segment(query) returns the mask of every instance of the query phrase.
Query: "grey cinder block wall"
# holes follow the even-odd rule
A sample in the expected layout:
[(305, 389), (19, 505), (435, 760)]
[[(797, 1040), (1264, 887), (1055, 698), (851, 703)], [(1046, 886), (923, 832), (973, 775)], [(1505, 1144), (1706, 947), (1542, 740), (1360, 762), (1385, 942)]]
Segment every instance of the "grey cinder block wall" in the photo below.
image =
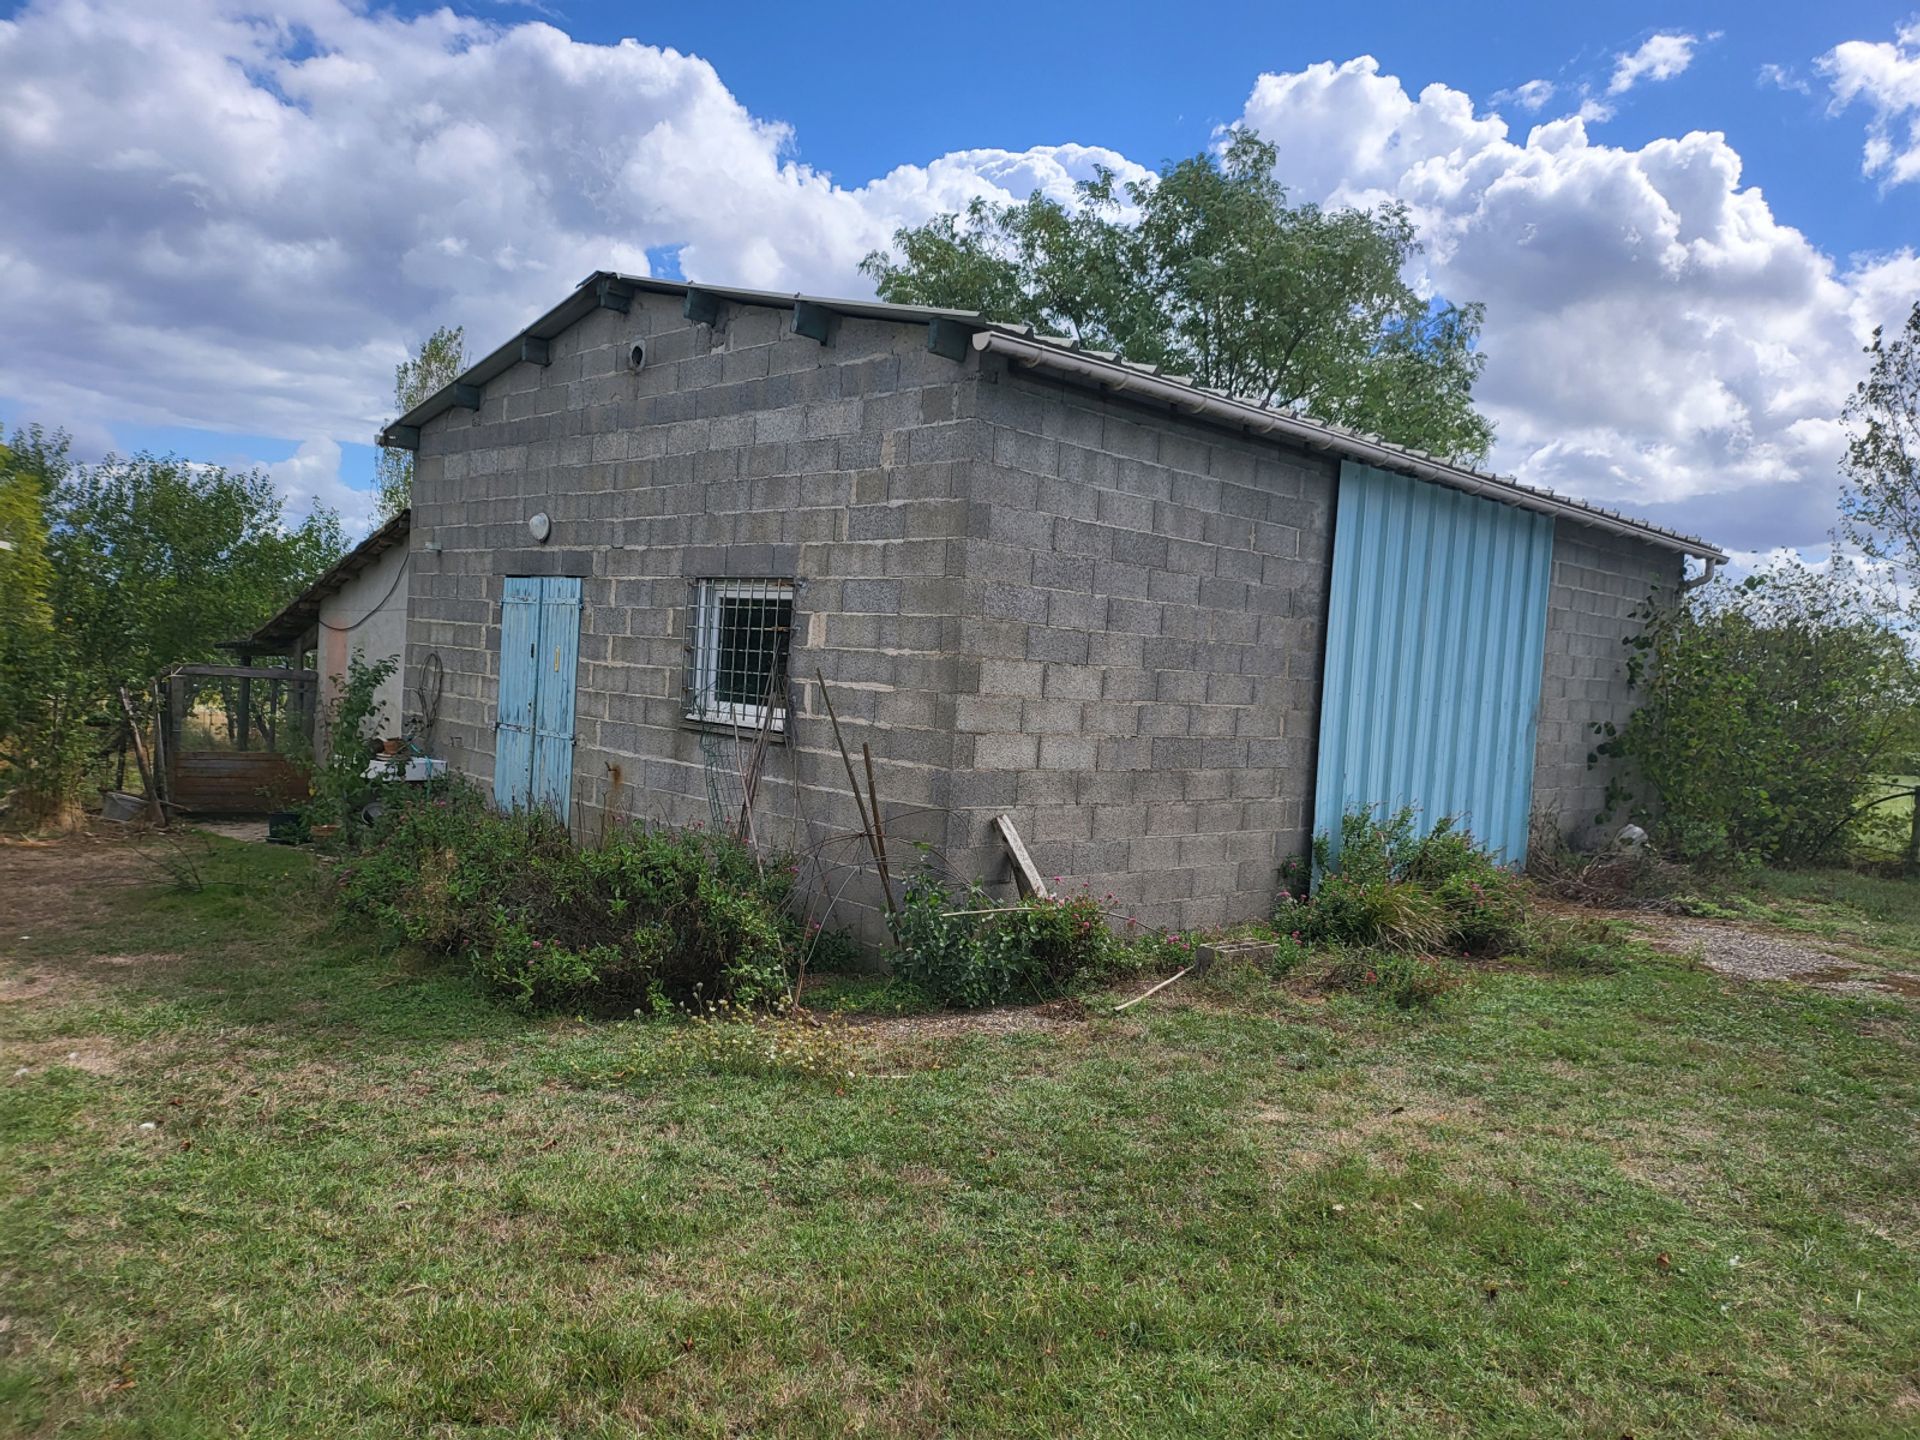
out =
[[(521, 364), (488, 385), (478, 411), (451, 410), (424, 429), (414, 479), (416, 553), (423, 561), (412, 597), (408, 665), (417, 672), (436, 655), (447, 673), (436, 741), (462, 773), (492, 781), (501, 583), (506, 575), (566, 573), (583, 578), (572, 825), (588, 841), (624, 817), (684, 824), (711, 820), (709, 770), (729, 806), (738, 802), (734, 742), (686, 723), (683, 680), (692, 583), (713, 577), (797, 579), (790, 737), (770, 755), (755, 809), (760, 840), (853, 861), (858, 820), (814, 677), (823, 673), (851, 746), (871, 744), (897, 851), (911, 857), (915, 840), (942, 846), (954, 769), (956, 697), (977, 679), (961, 634), (970, 470), (980, 446), (973, 370), (926, 351), (924, 328), (845, 318), (829, 346), (788, 332), (784, 311), (727, 305), (713, 325), (686, 322), (677, 297), (636, 295), (627, 314), (600, 309), (552, 341), (548, 366)], [(865, 877), (853, 876), (841, 909), (872, 922), (880, 897)], [(550, 543), (532, 547), (524, 522), (537, 509), (552, 517)], [(629, 365), (633, 343), (646, 347), (642, 366)]]
[(1250, 440), (991, 362), (975, 390), (982, 452), (974, 468), (966, 552), (968, 610), (961, 627), (974, 683), (957, 705), (956, 763), (972, 767), (948, 832), (955, 859), (972, 873), (993, 874), (1001, 863), (990, 817), (1011, 811), (1043, 871), (1114, 896), (1141, 923), (1188, 929), (1255, 917), (1270, 908), (1279, 860), (1307, 844), (1336, 466), (1331, 460)]
[(1628, 639), (1642, 628), (1636, 613), (1651, 596), (1675, 598), (1685, 576), (1682, 556), (1636, 539), (1560, 522), (1556, 527), (1536, 749), (1533, 805), (1537, 827), (1550, 826), (1575, 848), (1591, 847), (1626, 821), (1623, 813), (1602, 822), (1610, 782), (1623, 776), (1619, 762), (1594, 753), (1605, 736), (1594, 731), (1598, 724), (1624, 725), (1636, 701), (1628, 680)]
[[(639, 292), (626, 312), (594, 309), (548, 342), (549, 364), (517, 363), (485, 383), (477, 409), (448, 408), (421, 425), (416, 456), (407, 650), (410, 687), (435, 663), (445, 670), (435, 743), (460, 772), (492, 781), (502, 579), (510, 575), (577, 574), (583, 583), (572, 825), (584, 841), (625, 817), (684, 823), (711, 819), (713, 784), (726, 796), (733, 749), (684, 720), (683, 675), (692, 584), (703, 578), (796, 578), (790, 731), (769, 760), (756, 807), (758, 839), (856, 861), (858, 820), (814, 676), (824, 675), (851, 746), (871, 744), (900, 872), (922, 843), (964, 875), (1001, 883), (1009, 876), (990, 818), (1011, 812), (1044, 872), (1107, 893), (1145, 924), (1192, 928), (1248, 918), (1269, 906), (1279, 861), (1307, 846), (1337, 461), (1048, 378), (995, 356), (931, 354), (926, 325), (840, 315), (826, 344), (791, 331), (789, 310), (726, 302), (710, 324), (686, 320), (680, 295)], [(1677, 555), (1559, 522), (1534, 799), (1569, 820), (1596, 810), (1606, 779), (1586, 767), (1592, 722), (1626, 716), (1620, 639), (1647, 580), (1678, 578)], [(838, 914), (879, 938), (878, 889), (848, 866)], [(552, 517), (551, 541), (534, 546), (525, 523), (535, 510)]]

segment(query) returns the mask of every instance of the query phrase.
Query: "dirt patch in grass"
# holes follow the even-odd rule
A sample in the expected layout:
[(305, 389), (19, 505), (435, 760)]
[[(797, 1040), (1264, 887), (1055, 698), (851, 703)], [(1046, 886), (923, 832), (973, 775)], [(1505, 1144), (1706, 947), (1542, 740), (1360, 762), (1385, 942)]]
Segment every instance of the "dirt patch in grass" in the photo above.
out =
[(1709, 969), (1744, 981), (1785, 980), (1842, 993), (1920, 997), (1920, 974), (1876, 970), (1836, 952), (1743, 926), (1688, 917), (1635, 917), (1655, 948), (1674, 955), (1697, 956)]
[(840, 1023), (886, 1040), (958, 1038), (976, 1035), (1001, 1035), (1026, 1032), (1058, 1033), (1086, 1026), (1088, 1010), (1081, 1000), (1069, 998), (1034, 1006), (1006, 1006), (979, 1010), (915, 1015), (872, 1017), (850, 1016)]
[(109, 1076), (118, 1072), (125, 1061), (121, 1048), (101, 1037), (76, 1038), (62, 1037), (48, 1040), (0, 1044), (0, 1065), (7, 1076), (18, 1080), (60, 1065), (97, 1076)]
[(42, 1014), (65, 1007), (98, 1004), (109, 986), (133, 977), (150, 978), (173, 971), (185, 964), (185, 957), (175, 953), (151, 952), (93, 956), (51, 955), (17, 959), (0, 968), (0, 1015), (10, 1006), (20, 1006), (20, 1013)]
[(0, 839), (0, 944), (15, 943), (38, 928), (100, 919), (126, 900), (126, 891), (154, 882), (155, 869), (136, 852), (135, 843), (124, 835), (87, 832), (54, 842), (15, 838)]
[(1439, 1156), (1469, 1132), (1487, 1134), (1492, 1124), (1482, 1103), (1469, 1097), (1437, 1094), (1420, 1086), (1398, 1066), (1379, 1067), (1360, 1090), (1314, 1087), (1298, 1098), (1302, 1104), (1265, 1103), (1251, 1111), (1251, 1119), (1276, 1151), (1275, 1157), (1286, 1174), (1308, 1173), (1357, 1156), (1390, 1170), (1400, 1169), (1408, 1155), (1419, 1153)]

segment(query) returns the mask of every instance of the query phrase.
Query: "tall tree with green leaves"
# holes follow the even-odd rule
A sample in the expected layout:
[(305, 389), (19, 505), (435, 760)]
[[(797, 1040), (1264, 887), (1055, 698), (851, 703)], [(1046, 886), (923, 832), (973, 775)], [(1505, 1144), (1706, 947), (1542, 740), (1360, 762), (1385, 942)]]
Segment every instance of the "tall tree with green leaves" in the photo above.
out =
[(65, 434), (18, 430), (0, 456), (0, 637), (0, 784), (12, 792), (14, 816), (31, 825), (63, 825), (75, 816), (93, 755), (119, 722), (118, 687), (142, 698), (151, 677), (174, 663), (221, 660), (218, 642), (246, 632), (268, 617), (346, 551), (338, 516), (322, 510), (295, 526), (286, 522), (279, 494), (267, 476), (145, 454), (88, 464), (71, 464)]
[(47, 485), (31, 459), (0, 443), (0, 736), (16, 733), (39, 709), (48, 660), (54, 649), (55, 635), (50, 597), (53, 573), (47, 554)]
[(7, 796), (10, 819), (32, 828), (68, 824), (77, 814), (77, 800), (91, 750), (98, 742), (86, 724), (94, 708), (72, 671), (72, 641), (58, 621), (54, 598), (57, 576), (49, 548), (54, 494), (68, 470), (68, 436), (35, 426), (15, 431), (10, 445), (0, 445), (0, 792)]
[(1899, 604), (1909, 621), (1920, 625), (1920, 303), (1915, 303), (1902, 329), (1890, 337), (1877, 328), (1866, 351), (1870, 368), (1843, 409), (1846, 438), (1841, 534), (1900, 587)]
[(218, 660), (218, 642), (246, 633), (294, 596), (310, 579), (346, 552), (338, 515), (321, 509), (295, 527), (286, 524), (280, 495), (266, 474), (191, 463), (177, 457), (140, 454), (72, 468), (55, 488), (49, 550), (55, 574), (52, 599), (56, 620), (97, 694), (111, 697), (119, 684), (140, 691), (154, 674), (175, 663)]
[[(404, 414), (454, 380), (466, 369), (463, 326), (437, 328), (409, 359), (396, 366), (394, 392), (395, 415)], [(387, 447), (378, 452), (375, 477), (376, 502), (381, 519), (390, 518), (410, 506), (414, 459), (409, 451)]]
[(977, 310), (989, 317), (1070, 332), (1088, 346), (1190, 376), (1200, 384), (1269, 403), (1300, 406), (1315, 416), (1461, 461), (1480, 461), (1490, 448), (1494, 428), (1472, 405), (1472, 389), (1485, 364), (1478, 343), (1483, 307), (1430, 301), (1407, 284), (1406, 267), (1421, 246), (1408, 212), (1395, 204), (1368, 211), (1291, 204), (1273, 176), (1277, 151), (1251, 131), (1240, 130), (1223, 148), (1171, 164), (1157, 179), (1122, 184), (1109, 169), (1082, 183), (1071, 206), (1036, 192), (1024, 202), (996, 205), (977, 199), (964, 214), (947, 214), (895, 233), (893, 251), (875, 251), (861, 265), (888, 301)]

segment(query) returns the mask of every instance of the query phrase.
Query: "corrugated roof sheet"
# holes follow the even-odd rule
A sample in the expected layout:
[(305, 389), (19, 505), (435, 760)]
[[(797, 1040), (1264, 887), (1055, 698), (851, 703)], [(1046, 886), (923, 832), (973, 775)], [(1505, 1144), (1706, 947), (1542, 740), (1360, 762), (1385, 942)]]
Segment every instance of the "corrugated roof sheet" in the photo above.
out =
[(457, 380), (381, 430), (377, 443), (390, 445), (399, 427), (418, 427), (452, 406), (457, 385), (482, 385), (520, 362), (523, 339), (551, 340), (599, 307), (600, 288), (607, 283), (637, 293), (680, 295), (697, 292), (731, 303), (789, 309), (808, 304), (841, 316), (922, 324), (948, 319), (975, 331), (1024, 340), (1034, 345), (1033, 363), (1044, 364), (1048, 351), (1112, 369), (1116, 377), (1138, 376), (1185, 389), (1246, 413), (1250, 421), (1262, 416), (1283, 417), (1293, 437), (1378, 467), (1393, 469), (1395, 456), (1405, 460), (1408, 473), (1438, 483), (1458, 482), (1461, 487), (1527, 508), (1538, 509), (1578, 521), (1586, 515), (1604, 529), (1631, 531), (1671, 548), (1714, 561), (1726, 560), (1725, 552), (1698, 537), (1654, 524), (1579, 498), (1458, 463), (1363, 432), (1322, 421), (1294, 407), (1274, 406), (1195, 384), (1191, 377), (1169, 374), (1158, 367), (1125, 361), (1113, 352), (1085, 348), (1072, 338), (1041, 333), (1030, 325), (991, 321), (975, 311), (780, 293), (596, 271), (568, 297), (466, 371)]

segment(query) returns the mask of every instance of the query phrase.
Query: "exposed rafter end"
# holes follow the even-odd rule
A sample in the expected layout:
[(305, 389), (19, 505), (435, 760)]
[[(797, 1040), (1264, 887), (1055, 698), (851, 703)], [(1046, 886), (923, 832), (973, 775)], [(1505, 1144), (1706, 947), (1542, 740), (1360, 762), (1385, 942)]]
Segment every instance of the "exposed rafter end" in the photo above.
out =
[(548, 340), (530, 336), (522, 336), (520, 344), (520, 361), (527, 363), (531, 363), (541, 366), (547, 366), (550, 362), (550, 349)]
[(929, 322), (926, 349), (931, 352), (955, 362), (962, 362), (971, 347), (972, 328), (951, 319), (936, 317)]
[(622, 314), (628, 314), (634, 292), (633, 287), (613, 278), (603, 278), (597, 283), (596, 292), (598, 306)]
[(418, 427), (394, 423), (382, 431), (378, 438), (378, 443), (381, 447), (416, 451), (419, 445), (420, 431)]
[(683, 305), (683, 315), (692, 324), (716, 325), (722, 303), (720, 297), (710, 292), (690, 288), (685, 295)]
[(822, 345), (833, 345), (838, 318), (833, 312), (820, 305), (804, 301), (796, 301), (791, 324), (793, 333), (810, 338)]
[(457, 382), (449, 387), (451, 403), (454, 407), (478, 411), (482, 405), (482, 387), (472, 384)]

